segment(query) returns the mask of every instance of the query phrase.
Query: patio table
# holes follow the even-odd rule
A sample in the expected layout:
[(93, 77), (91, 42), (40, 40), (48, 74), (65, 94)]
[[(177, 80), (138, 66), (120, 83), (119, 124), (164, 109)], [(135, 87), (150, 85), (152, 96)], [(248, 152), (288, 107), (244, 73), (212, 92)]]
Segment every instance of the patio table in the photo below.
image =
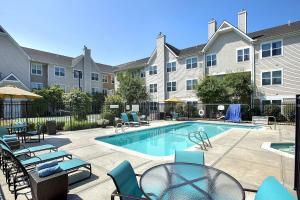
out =
[(23, 140), (24, 136), (25, 138), (25, 134), (27, 129), (27, 125), (25, 124), (19, 124), (17, 125), (7, 126), (6, 129), (7, 129), (9, 134), (17, 134), (19, 138), (20, 136), (23, 143)]
[(153, 200), (180, 200), (215, 200), (219, 199), (226, 200), (245, 200), (245, 193), (240, 183), (230, 175), (218, 169), (204, 165), (185, 163), (168, 163), (152, 167), (143, 173), (140, 180), (140, 186), (145, 196), (146, 197)]

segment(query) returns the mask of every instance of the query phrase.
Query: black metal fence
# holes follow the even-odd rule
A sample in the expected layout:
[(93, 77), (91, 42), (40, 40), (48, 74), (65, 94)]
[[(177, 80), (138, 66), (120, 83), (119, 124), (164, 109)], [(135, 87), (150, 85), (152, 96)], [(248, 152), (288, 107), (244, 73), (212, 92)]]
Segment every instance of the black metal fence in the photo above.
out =
[(300, 169), (300, 95), (297, 95), (296, 98), (296, 121), (295, 138), (295, 166), (294, 183), (294, 187), (297, 192), (298, 200), (300, 197), (300, 177), (299, 179), (300, 173), (299, 175)]

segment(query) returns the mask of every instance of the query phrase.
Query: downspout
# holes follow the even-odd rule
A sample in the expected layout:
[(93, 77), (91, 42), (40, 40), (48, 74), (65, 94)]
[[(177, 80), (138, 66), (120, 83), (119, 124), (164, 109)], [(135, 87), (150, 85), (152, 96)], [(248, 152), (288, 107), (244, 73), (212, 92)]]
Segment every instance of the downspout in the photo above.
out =
[(255, 61), (255, 53), (254, 42), (251, 42), (251, 53), (252, 55), (251, 66), (252, 64), (251, 69), (251, 83), (253, 87), (253, 91), (251, 97), (251, 108), (255, 107), (254, 106), (254, 97), (256, 93), (256, 76)]

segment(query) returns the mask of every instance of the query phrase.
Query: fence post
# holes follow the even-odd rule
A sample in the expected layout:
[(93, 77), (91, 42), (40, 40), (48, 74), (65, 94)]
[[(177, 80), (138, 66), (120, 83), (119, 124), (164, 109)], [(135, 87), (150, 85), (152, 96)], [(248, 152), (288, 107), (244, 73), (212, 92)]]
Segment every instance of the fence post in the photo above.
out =
[(299, 148), (300, 144), (300, 136), (299, 138), (300, 130), (300, 95), (296, 95), (296, 117), (295, 122), (296, 120), (295, 137), (295, 165), (294, 182), (294, 188), (297, 192), (298, 199), (300, 197), (299, 178), (300, 162), (299, 158), (300, 150)]
[(70, 120), (70, 130), (72, 131), (73, 130), (72, 123), (72, 108), (73, 110), (72, 106), (71, 101), (69, 106)]

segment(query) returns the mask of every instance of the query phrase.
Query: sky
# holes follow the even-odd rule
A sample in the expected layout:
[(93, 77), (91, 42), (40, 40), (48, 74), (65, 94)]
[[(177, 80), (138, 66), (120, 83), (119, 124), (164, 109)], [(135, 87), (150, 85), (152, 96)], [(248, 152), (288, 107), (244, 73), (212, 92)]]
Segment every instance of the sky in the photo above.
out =
[(155, 47), (155, 39), (160, 31), (167, 36), (167, 42), (178, 48), (184, 48), (207, 42), (207, 24), (210, 19), (215, 18), (219, 26), (225, 20), (237, 26), (237, 12), (245, 8), (248, 12), (248, 33), (258, 30), (291, 22), (300, 20), (300, 0), (202, 0), (71, 0), (0, 0), (0, 25), (22, 46), (60, 54), (75, 57), (81, 54), (84, 45), (91, 49), (93, 58), (96, 62), (113, 65), (120, 64), (150, 56)]

